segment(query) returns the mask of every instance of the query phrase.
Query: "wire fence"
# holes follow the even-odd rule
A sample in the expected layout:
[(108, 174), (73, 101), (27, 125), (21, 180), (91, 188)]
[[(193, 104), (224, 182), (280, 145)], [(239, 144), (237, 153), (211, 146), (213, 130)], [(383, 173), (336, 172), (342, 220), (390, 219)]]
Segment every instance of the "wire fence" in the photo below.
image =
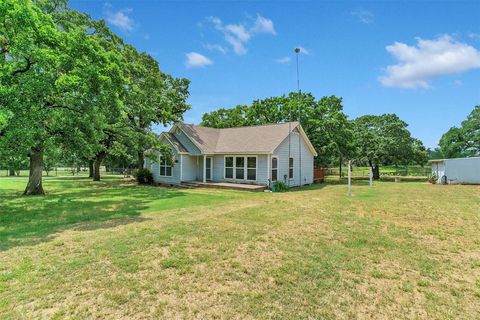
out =
[[(397, 176), (408, 177), (406, 176), (415, 177), (424, 177), (426, 178), (431, 176), (431, 168), (427, 167), (416, 166), (402, 167), (389, 167), (380, 167), (380, 176), (387, 177), (393, 177)], [(369, 177), (370, 171), (370, 167), (352, 167), (352, 176), (357, 177)], [(326, 176), (340, 176), (340, 168), (326, 168)], [(346, 167), (342, 167), (341, 174), (342, 177), (346, 177), (348, 173), (348, 168)]]

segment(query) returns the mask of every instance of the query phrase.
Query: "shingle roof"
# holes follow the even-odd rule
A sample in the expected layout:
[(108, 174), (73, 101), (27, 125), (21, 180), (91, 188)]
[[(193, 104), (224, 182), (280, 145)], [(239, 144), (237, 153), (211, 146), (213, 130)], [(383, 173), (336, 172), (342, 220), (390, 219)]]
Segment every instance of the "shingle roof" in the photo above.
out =
[(179, 152), (188, 152), (187, 148), (178, 140), (174, 134), (167, 132), (165, 132), (163, 133), (168, 140), (177, 148)]
[(222, 153), (226, 154), (231, 153), (269, 153), (276, 149), (284, 139), (288, 137), (289, 133), (299, 126), (299, 122), (289, 122), (291, 123), (276, 124), (255, 126), (232, 128), (217, 129), (187, 124), (180, 123), (179, 126), (200, 148), (203, 153)]

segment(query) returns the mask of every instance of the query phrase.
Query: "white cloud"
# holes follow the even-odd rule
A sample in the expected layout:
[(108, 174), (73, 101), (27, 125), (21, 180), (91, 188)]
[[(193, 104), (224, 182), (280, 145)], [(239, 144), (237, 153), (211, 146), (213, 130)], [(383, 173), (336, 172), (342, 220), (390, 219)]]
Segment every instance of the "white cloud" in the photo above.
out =
[(273, 22), (271, 19), (265, 18), (257, 14), (257, 19), (256, 17), (255, 23), (251, 30), (251, 32), (256, 33), (269, 33), (275, 35), (276, 35), (276, 33), (274, 27)]
[(461, 80), (457, 79), (454, 81), (454, 83), (456, 86), (460, 86), (464, 84), (463, 83)]
[(228, 50), (228, 49), (223, 46), (222, 46), (218, 44), (206, 44), (204, 47), (209, 50), (212, 51), (217, 51), (223, 54), (226, 54)]
[(254, 35), (261, 34), (270, 34), (274, 35), (276, 34), (272, 20), (258, 15), (253, 24), (237, 23), (239, 24), (230, 24), (224, 25), (221, 19), (217, 17), (210, 17), (206, 19), (214, 25), (214, 28), (222, 33), (224, 40), (232, 46), (234, 52), (239, 55), (245, 54), (248, 51), (246, 45)]
[(149, 40), (150, 38), (150, 36), (147, 32), (146, 35), (145, 33), (143, 37), (144, 39), (145, 40)]
[(473, 47), (467, 44), (458, 42), (448, 35), (445, 35), (433, 40), (425, 40), (418, 37), (416, 46), (410, 46), (404, 43), (396, 42), (385, 49), (398, 61), (397, 64), (386, 66), (385, 75), (378, 77), (379, 81), (385, 86), (391, 87), (412, 88), (428, 88), (431, 79), (444, 75), (460, 73), (471, 69), (480, 68), (480, 51)]
[(213, 64), (213, 61), (211, 60), (207, 57), (199, 53), (195, 52), (190, 52), (186, 54), (186, 60), (185, 64), (187, 68), (200, 67), (204, 67)]
[(280, 58), (275, 60), (276, 63), (283, 64), (287, 64), (291, 62), (291, 57), (287, 56), (286, 56), (282, 58)]
[(351, 15), (357, 18), (358, 20), (359, 21), (365, 24), (368, 24), (373, 23), (374, 14), (370, 11), (363, 9), (359, 9), (357, 10), (351, 11), (350, 14)]
[(125, 31), (132, 31), (135, 26), (134, 20), (128, 15), (133, 11), (129, 8), (125, 8), (118, 11), (111, 11), (111, 6), (108, 2), (104, 7), (106, 11), (105, 13), (107, 22)]

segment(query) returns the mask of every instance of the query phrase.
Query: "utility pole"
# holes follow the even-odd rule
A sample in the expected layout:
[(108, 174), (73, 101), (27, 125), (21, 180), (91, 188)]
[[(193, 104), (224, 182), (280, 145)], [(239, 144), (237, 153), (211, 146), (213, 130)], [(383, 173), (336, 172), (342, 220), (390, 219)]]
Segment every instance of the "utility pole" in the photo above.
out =
[[(300, 99), (301, 95), (299, 77), (299, 54), (301, 50), (301, 49), (297, 47), (294, 50), (296, 54), (296, 62), (297, 84), (297, 101), (298, 115), (297, 119), (299, 123), (300, 125), (301, 123), (301, 104)], [(299, 172), (300, 186), (304, 185), (303, 184), (302, 171), (302, 159), (301, 154), (302, 150), (301, 145), (301, 139), (300, 132), (298, 132), (298, 139), (299, 161)]]

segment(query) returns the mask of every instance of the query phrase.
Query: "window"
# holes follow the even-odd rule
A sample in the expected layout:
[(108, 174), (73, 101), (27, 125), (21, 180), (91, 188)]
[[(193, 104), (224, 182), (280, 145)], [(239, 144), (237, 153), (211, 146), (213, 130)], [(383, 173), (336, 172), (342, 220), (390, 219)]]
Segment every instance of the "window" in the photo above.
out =
[(294, 159), (295, 158), (291, 157), (289, 159), (289, 179), (293, 179), (294, 173)]
[(245, 158), (243, 157), (235, 157), (235, 179), (239, 180), (243, 180), (244, 179), (245, 169), (244, 170), (245, 162)]
[(272, 181), (277, 181), (278, 179), (278, 158), (276, 157), (272, 157), (271, 162), (271, 177)]
[(256, 180), (256, 176), (257, 158), (255, 157), (247, 157), (247, 180), (251, 180), (254, 181)]
[(162, 159), (160, 155), (159, 162), (159, 171), (160, 176), (172, 177), (172, 166), (167, 164), (167, 159)]
[(234, 158), (232, 157), (225, 157), (225, 178), (228, 179), (233, 179), (234, 162)]

